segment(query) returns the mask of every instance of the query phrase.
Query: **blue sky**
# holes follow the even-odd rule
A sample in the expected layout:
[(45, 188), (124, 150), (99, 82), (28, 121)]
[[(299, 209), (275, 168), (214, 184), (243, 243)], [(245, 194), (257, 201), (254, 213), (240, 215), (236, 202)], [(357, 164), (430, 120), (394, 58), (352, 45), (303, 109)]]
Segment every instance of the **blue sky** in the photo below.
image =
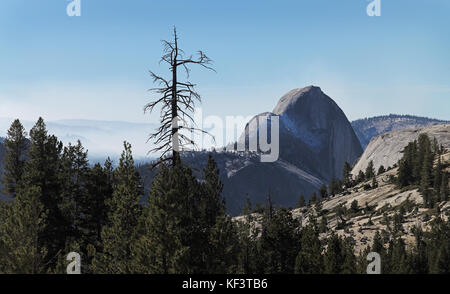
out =
[(177, 26), (182, 46), (187, 53), (202, 49), (214, 60), (217, 73), (194, 69), (191, 76), (203, 98), (204, 115), (251, 115), (273, 109), (279, 98), (291, 89), (313, 84), (319, 86), (338, 103), (350, 120), (374, 115), (394, 113), (413, 114), (450, 120), (450, 0), (382, 0), (381, 17), (369, 17), (366, 13), (367, 0), (322, 0), (264, 1), (242, 0), (238, 1), (190, 0), (169, 1), (143, 0), (124, 1), (114, 0), (81, 0), (81, 17), (69, 17), (66, 13), (67, 0), (1, 0), (0, 5), (0, 117), (16, 117), (33, 121), (40, 115), (49, 120), (72, 119), (122, 120), (136, 122), (155, 121), (157, 117), (143, 114), (142, 107), (151, 97), (146, 90), (153, 85), (147, 70), (164, 73), (168, 72), (163, 65), (158, 64), (162, 48), (159, 40), (170, 38), (173, 25)]

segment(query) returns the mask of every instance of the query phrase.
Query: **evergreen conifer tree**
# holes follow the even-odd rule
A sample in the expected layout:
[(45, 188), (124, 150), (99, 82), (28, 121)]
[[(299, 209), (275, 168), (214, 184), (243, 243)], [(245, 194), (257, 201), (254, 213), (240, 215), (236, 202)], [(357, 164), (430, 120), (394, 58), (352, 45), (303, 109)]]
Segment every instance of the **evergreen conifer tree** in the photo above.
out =
[(301, 194), (298, 199), (297, 203), (296, 208), (301, 208), (307, 205), (306, 204), (306, 203), (304, 195)]
[(321, 243), (319, 239), (319, 235), (317, 229), (313, 224), (310, 224), (302, 230), (300, 234), (300, 250), (296, 258), (295, 267), (295, 274), (320, 274), (324, 272), (324, 268)]
[(46, 225), (46, 214), (44, 206), (41, 202), (41, 187), (33, 186), (19, 188), (16, 198), (12, 206), (10, 213), (6, 218), (4, 223), (0, 225), (0, 243), (3, 248), (0, 270), (1, 273), (21, 274), (39, 274), (46, 273), (47, 269), (45, 263), (46, 249), (45, 245), (42, 241), (42, 234)]
[(123, 151), (118, 168), (114, 172), (114, 178), (115, 180), (112, 197), (107, 203), (109, 208), (108, 223), (103, 228), (101, 234), (103, 245), (103, 251), (96, 256), (93, 262), (95, 267), (99, 273), (130, 273), (133, 271), (131, 267), (132, 252), (131, 251), (133, 243), (135, 243), (138, 237), (138, 225), (142, 209), (139, 203), (141, 196), (140, 178), (135, 169), (134, 162), (131, 150), (131, 145), (125, 141)]
[(449, 197), (449, 189), (448, 180), (449, 174), (447, 173), (443, 173), (442, 176), (441, 184), (440, 189), (440, 197), (441, 201), (448, 201)]
[(5, 194), (15, 197), (19, 183), (22, 178), (25, 162), (27, 146), (26, 134), (25, 130), (23, 126), (17, 118), (12, 124), (10, 128), (7, 133), (7, 136), (4, 142), (4, 145), (6, 149), (6, 152), (4, 160), (4, 172), (2, 176), (2, 181), (4, 185), (4, 190)]
[(365, 179), (368, 180), (373, 179), (371, 178), (375, 176), (374, 164), (372, 160), (370, 162), (369, 160), (368, 166), (366, 168), (365, 175)]
[(39, 118), (37, 122), (30, 132), (30, 147), (27, 155), (28, 159), (25, 164), (24, 171), (19, 189), (30, 187), (35, 187), (40, 189), (40, 200), (46, 212), (46, 226), (39, 233), (43, 248), (45, 247), (48, 255), (44, 257), (45, 263), (49, 268), (54, 267), (59, 252), (65, 247), (66, 239), (67, 224), (61, 210), (62, 199), (61, 194), (62, 183), (61, 182), (60, 171), (62, 144), (55, 136), (51, 136), (47, 134), (46, 126), (43, 119)]

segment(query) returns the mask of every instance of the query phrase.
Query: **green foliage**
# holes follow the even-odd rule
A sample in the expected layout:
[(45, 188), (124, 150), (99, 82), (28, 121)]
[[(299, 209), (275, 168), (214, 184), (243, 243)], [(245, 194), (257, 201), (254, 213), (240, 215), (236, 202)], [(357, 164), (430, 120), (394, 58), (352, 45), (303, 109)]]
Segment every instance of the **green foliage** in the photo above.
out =
[(260, 230), (256, 225), (255, 219), (252, 213), (252, 205), (247, 194), (246, 203), (243, 209), (243, 214), (244, 220), (238, 223), (239, 252), (238, 259), (239, 257), (239, 265), (238, 272), (245, 274), (253, 274), (257, 272), (258, 250), (258, 237)]
[(378, 170), (378, 175), (379, 175), (383, 174), (386, 170), (384, 166), (382, 165), (381, 165)]
[(373, 175), (372, 180), (371, 188), (374, 189), (378, 187), (378, 183), (375, 175), (374, 177)]
[[(191, 169), (180, 163), (172, 167), (161, 166), (153, 183), (148, 206), (144, 221), (144, 232), (137, 243), (135, 256), (137, 257), (136, 264), (145, 265), (146, 271), (150, 273), (196, 273), (217, 272), (226, 273), (235, 271), (237, 267), (236, 228), (229, 217), (225, 215), (225, 204), (221, 197), (222, 188), (217, 167), (211, 156), (204, 170), (204, 183), (200, 184), (192, 174)], [(150, 252), (145, 248), (152, 248)]]
[(320, 187), (319, 191), (319, 195), (321, 199), (324, 199), (328, 197), (328, 195), (327, 188), (325, 184), (324, 184)]
[(298, 223), (292, 216), (291, 212), (284, 208), (274, 211), (269, 202), (266, 206), (262, 221), (261, 237), (259, 241), (260, 261), (258, 271), (261, 273), (286, 274), (294, 272), (295, 260), (300, 248), (299, 247), (299, 236), (297, 231)]
[[(429, 208), (433, 208), (437, 202), (443, 201), (441, 193), (442, 173), (442, 167), (440, 157), (442, 150), (439, 148), (435, 139), (432, 142), (426, 134), (421, 134), (417, 141), (410, 142), (403, 150), (403, 157), (398, 161), (399, 168), (397, 178), (397, 183), (400, 188), (415, 185), (419, 187), (424, 200), (424, 205)], [(437, 163), (434, 167), (434, 162), (437, 156)]]
[(347, 162), (345, 162), (344, 165), (342, 173), (342, 183), (345, 188), (351, 188), (353, 185), (352, 180), (352, 176), (351, 172), (352, 170), (351, 165)]
[(441, 201), (448, 201), (449, 197), (449, 187), (448, 180), (449, 176), (448, 173), (446, 173), (442, 175), (442, 177), (440, 189), (440, 197)]
[(306, 203), (304, 195), (300, 195), (297, 202), (296, 208), (301, 208), (306, 206)]
[(353, 251), (353, 247), (348, 240), (344, 240), (336, 235), (337, 234), (333, 234), (328, 241), (328, 246), (326, 252), (324, 256), (324, 267), (325, 273), (330, 274), (349, 274), (356, 273), (356, 258)]
[(324, 269), (324, 264), (322, 252), (323, 249), (320, 241), (318, 231), (316, 227), (312, 223), (305, 228), (301, 231), (300, 238), (300, 249), (296, 258), (295, 267), (295, 274), (318, 274), (323, 273)]
[(338, 180), (333, 178), (330, 183), (329, 188), (329, 194), (333, 196), (342, 192), (342, 185), (341, 181)]
[(108, 218), (108, 224), (102, 227), (101, 237), (103, 244), (103, 252), (99, 253), (94, 260), (94, 267), (101, 273), (131, 273), (130, 262), (132, 255), (131, 249), (138, 237), (138, 225), (142, 209), (139, 203), (141, 196), (140, 178), (135, 169), (130, 144), (125, 142), (123, 151), (118, 168), (114, 172), (114, 182), (112, 198), (107, 201), (109, 211)]
[(315, 204), (319, 201), (317, 197), (317, 194), (314, 192), (310, 198), (309, 200), (309, 204), (307, 205), (311, 206)]
[(356, 179), (357, 184), (358, 183), (360, 183), (364, 182), (365, 178), (365, 175), (363, 171), (361, 170), (360, 170)]
[(351, 206), (350, 208), (353, 213), (357, 213), (359, 211), (358, 204), (357, 200), (353, 200), (355, 201), (352, 201)]
[(366, 168), (365, 175), (365, 179), (368, 180), (372, 179), (375, 175), (374, 164), (372, 160), (370, 162), (369, 160), (368, 166)]
[(62, 186), (60, 172), (62, 145), (55, 136), (47, 134), (46, 126), (43, 119), (40, 118), (30, 132), (30, 147), (28, 153), (28, 159), (26, 162), (22, 179), (19, 185), (19, 189), (30, 187), (36, 187), (40, 189), (40, 201), (43, 206), (43, 210), (47, 211), (46, 220), (47, 224), (42, 232), (39, 232), (39, 239), (42, 244), (47, 250), (47, 255), (44, 259), (49, 268), (55, 266), (55, 258), (60, 250), (65, 247), (67, 227), (71, 225), (63, 215), (63, 210), (65, 205), (61, 196)]
[(27, 145), (26, 135), (27, 135), (23, 126), (19, 120), (15, 120), (8, 131), (7, 136), (4, 142), (4, 145), (6, 149), (6, 152), (4, 160), (4, 172), (2, 176), (2, 181), (4, 185), (4, 190), (5, 194), (15, 197), (17, 192), (18, 185), (22, 177), (24, 169)]
[(46, 225), (46, 213), (43, 205), (40, 200), (41, 196), (41, 189), (35, 185), (27, 188), (20, 188), (16, 198), (7, 216), (4, 220), (0, 227), (0, 246), (1, 252), (0, 273), (25, 274), (41, 274), (46, 272), (45, 262), (46, 250), (41, 237)]

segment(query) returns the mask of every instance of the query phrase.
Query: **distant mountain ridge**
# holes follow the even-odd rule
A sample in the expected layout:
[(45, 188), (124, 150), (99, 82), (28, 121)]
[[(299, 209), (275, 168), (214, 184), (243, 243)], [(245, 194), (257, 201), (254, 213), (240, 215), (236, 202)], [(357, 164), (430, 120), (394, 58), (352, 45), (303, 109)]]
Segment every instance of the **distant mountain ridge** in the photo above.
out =
[(406, 115), (390, 114), (388, 115), (371, 117), (352, 121), (353, 128), (364, 150), (366, 148), (372, 138), (391, 131), (420, 128), (420, 127), (424, 127), (441, 124), (448, 124), (450, 121), (448, 121), (430, 118), (411, 115)]

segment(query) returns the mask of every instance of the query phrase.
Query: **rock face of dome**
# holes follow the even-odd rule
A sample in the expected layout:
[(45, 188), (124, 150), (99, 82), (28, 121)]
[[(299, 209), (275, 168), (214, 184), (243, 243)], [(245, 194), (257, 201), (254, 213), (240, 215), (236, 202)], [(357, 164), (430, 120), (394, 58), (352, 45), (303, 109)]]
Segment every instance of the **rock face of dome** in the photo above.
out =
[(245, 137), (247, 146), (249, 139), (257, 136), (260, 128), (254, 121), (258, 116), (260, 123), (268, 118), (275, 115), (279, 116), (280, 133), (279, 138), (280, 159), (300, 168), (327, 182), (334, 177), (339, 178), (342, 172), (342, 168), (345, 162), (354, 163), (363, 151), (358, 139), (350, 123), (341, 109), (330, 97), (323, 93), (319, 87), (309, 86), (304, 88), (291, 90), (281, 98), (272, 112), (255, 116), (249, 124), (245, 134), (240, 135), (239, 143), (243, 143)]

